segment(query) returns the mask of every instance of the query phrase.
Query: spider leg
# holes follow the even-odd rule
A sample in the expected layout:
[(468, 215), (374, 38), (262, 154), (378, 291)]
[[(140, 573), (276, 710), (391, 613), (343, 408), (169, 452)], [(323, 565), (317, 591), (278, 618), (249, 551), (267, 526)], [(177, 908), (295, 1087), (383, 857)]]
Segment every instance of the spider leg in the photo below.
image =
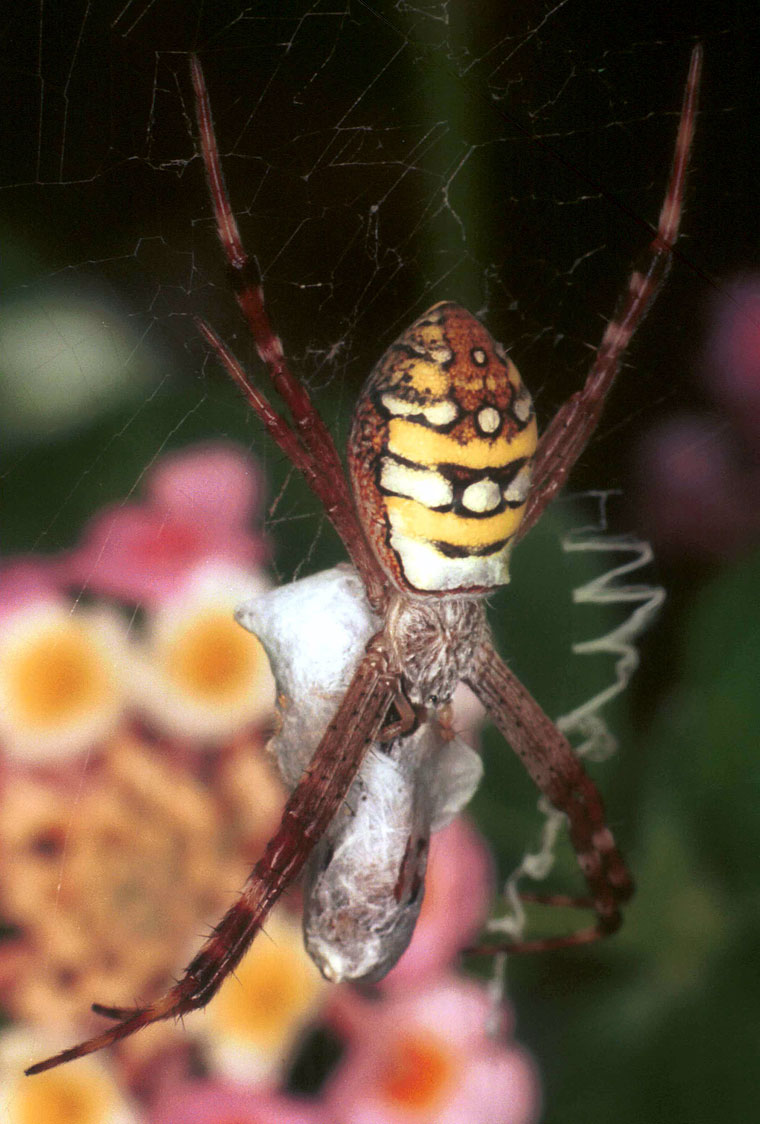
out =
[(605, 401), (632, 336), (656, 297), (668, 271), (681, 217), (685, 182), (694, 131), (702, 60), (702, 48), (697, 44), (693, 49), (684, 95), (671, 171), (655, 237), (634, 269), (605, 332), (583, 389), (572, 396), (557, 412), (540, 439), (533, 466), (532, 486), (524, 517), (517, 534), (520, 538), (534, 525), (546, 507), (562, 488), (569, 473), (597, 426)]
[(204, 76), (199, 60), (192, 55), (190, 66), (196, 101), (196, 113), (200, 144), (219, 236), (228, 264), (237, 301), (248, 323), (259, 355), (265, 365), (274, 386), (291, 411), (297, 430), (315, 457), (322, 456), (332, 468), (341, 469), (341, 463), (332, 438), (314, 407), (305, 388), (291, 372), (286, 362), (281, 342), (274, 330), (265, 307), (262, 281), (255, 262), (245, 251), (228, 195), (223, 175)]
[(376, 739), (395, 694), (397, 677), (390, 667), (390, 660), (379, 633), (360, 663), (337, 712), (329, 724), (309, 766), (285, 806), (279, 828), (250, 875), (241, 897), (229, 910), (185, 970), (181, 979), (155, 1002), (133, 1010), (94, 1004), (95, 1012), (121, 1021), (94, 1037), (30, 1067), (25, 1073), (32, 1075), (109, 1046), (153, 1022), (182, 1015), (206, 1005), (247, 950), (276, 900), (301, 870), (341, 804), (363, 760), (368, 745)]
[(411, 735), (427, 718), (427, 709), (423, 706), (415, 706), (409, 699), (400, 681), (393, 698), (393, 703), (398, 714), (398, 720), (389, 722), (383, 726), (379, 732), (378, 739), (381, 743), (389, 743), (400, 737)]
[(319, 464), (310, 451), (304, 447), (286, 419), (273, 408), (265, 395), (251, 382), (239, 361), (208, 323), (197, 317), (194, 321), (199, 331), (216, 353), (218, 358), (231, 378), (239, 385), (247, 399), (272, 438), (301, 473), (305, 480), (323, 504), (328, 515), (339, 529), (344, 509), (329, 480), (320, 469)]
[(479, 947), (473, 951), (481, 953), (507, 952), (511, 954), (542, 951), (590, 942), (613, 933), (622, 923), (620, 908), (631, 896), (634, 889), (633, 882), (606, 821), (602, 798), (566, 739), (504, 663), (490, 643), (485, 643), (475, 653), (471, 671), (464, 679), (484, 705), (492, 720), (521, 759), (530, 776), (554, 807), (566, 814), (572, 843), (589, 890), (589, 897), (570, 897), (566, 895), (524, 895), (526, 899), (552, 905), (590, 906), (596, 914), (595, 925), (560, 937)]
[[(272, 409), (265, 396), (251, 384), (243, 369), (208, 326), (197, 321), (199, 329), (214, 349), (227, 370), (243, 389), (249, 401), (278, 443), (301, 471), (322, 502), (364, 581), (370, 601), (376, 607), (383, 605), (387, 585), (385, 577), (367, 542), (356, 512), (350, 488), (335, 444), (304, 386), (288, 368), (281, 341), (275, 332), (265, 307), (262, 281), (255, 261), (245, 251), (226, 189), (203, 71), (197, 58), (193, 55), (191, 62), (199, 140), (219, 237), (226, 259), (236, 299), (249, 327), (258, 353), (276, 390), (291, 413), (294, 428)], [(290, 430), (292, 440), (282, 440), (284, 428)]]

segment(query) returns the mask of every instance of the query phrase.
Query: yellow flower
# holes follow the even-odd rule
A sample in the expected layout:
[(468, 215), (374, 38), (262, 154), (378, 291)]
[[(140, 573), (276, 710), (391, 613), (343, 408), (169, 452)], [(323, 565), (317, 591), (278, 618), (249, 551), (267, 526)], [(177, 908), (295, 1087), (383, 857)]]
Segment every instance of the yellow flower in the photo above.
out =
[(81, 1059), (76, 1065), (50, 1071), (33, 1078), (24, 1077), (23, 1069), (42, 1054), (53, 1052), (63, 1044), (59, 1041), (27, 1030), (13, 1029), (0, 1034), (0, 1093), (3, 1112), (3, 1124), (138, 1124), (138, 1118), (124, 1099), (107, 1068), (99, 1058)]
[(21, 933), (21, 938), (34, 954), (11, 982), (4, 1003), (14, 1016), (44, 1026), (82, 1023), (87, 1012), (87, 1030), (94, 1025), (88, 1013), (92, 1001), (124, 1005), (151, 998), (164, 989), (199, 944), (204, 931), (232, 904), (256, 857), (249, 852), (250, 824), (239, 824), (226, 796), (194, 779), (187, 772), (157, 760), (155, 747), (124, 736), (113, 741), (74, 799), (60, 784), (19, 777), (6, 788), (0, 807), (0, 911)]
[(124, 703), (123, 675), (126, 653), (126, 634), (117, 617), (102, 611), (74, 611), (61, 602), (41, 601), (30, 608), (17, 610), (4, 618), (0, 626), (0, 743), (6, 755), (34, 764), (53, 762), (83, 751), (110, 735), (121, 717)]
[(156, 612), (149, 623), (149, 637), (145, 643), (134, 680), (135, 703), (156, 728), (172, 736), (218, 743), (254, 724), (263, 722), (274, 710), (274, 686), (268, 661), (260, 642), (234, 621), (233, 611), (241, 599), (263, 588), (259, 579), (225, 564), (207, 563), (179, 594)]
[(285, 1063), (304, 1028), (314, 1016), (329, 987), (305, 951), (300, 924), (280, 909), (269, 915), (263, 933), (259, 935), (231, 977), (226, 980), (219, 993), (209, 1005), (203, 1019), (203, 1030), (208, 1036), (208, 1048), (219, 1070), (234, 1080), (260, 1080), (275, 1076)]

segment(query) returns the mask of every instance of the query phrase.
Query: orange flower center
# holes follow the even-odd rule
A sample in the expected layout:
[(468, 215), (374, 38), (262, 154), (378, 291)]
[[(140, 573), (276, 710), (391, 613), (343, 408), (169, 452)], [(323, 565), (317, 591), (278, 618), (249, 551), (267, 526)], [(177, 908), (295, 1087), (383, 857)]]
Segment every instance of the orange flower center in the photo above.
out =
[(80, 628), (71, 623), (66, 626), (44, 633), (36, 638), (17, 654), (8, 670), (10, 682), (10, 692), (23, 719), (38, 726), (49, 726), (65, 720), (85, 711), (99, 701), (109, 689), (109, 677), (92, 642)]
[(414, 1110), (430, 1111), (441, 1101), (452, 1081), (454, 1065), (450, 1052), (439, 1038), (432, 1034), (420, 1030), (399, 1037), (392, 1045), (386, 1057), (385, 1066), (379, 1082), (381, 1092), (387, 1100), (393, 1104)]
[(109, 1116), (113, 1106), (112, 1094), (100, 1076), (90, 1073), (74, 1075), (63, 1072), (54, 1074), (46, 1074), (35, 1082), (30, 1082), (22, 1087), (18, 1105), (20, 1124), (86, 1124), (99, 1124)]
[(213, 611), (198, 619), (178, 637), (169, 655), (168, 666), (173, 679), (190, 693), (210, 701), (236, 696), (249, 684), (262, 655), (259, 643), (236, 623), (230, 614)]
[(210, 1010), (212, 1017), (223, 1030), (235, 1037), (246, 1040), (261, 1049), (275, 1049), (294, 1028), (308, 1016), (326, 986), (304, 951), (300, 927), (294, 925), (286, 927), (278, 925), (269, 926), (269, 939), (255, 943), (235, 972), (235, 979), (222, 989)]

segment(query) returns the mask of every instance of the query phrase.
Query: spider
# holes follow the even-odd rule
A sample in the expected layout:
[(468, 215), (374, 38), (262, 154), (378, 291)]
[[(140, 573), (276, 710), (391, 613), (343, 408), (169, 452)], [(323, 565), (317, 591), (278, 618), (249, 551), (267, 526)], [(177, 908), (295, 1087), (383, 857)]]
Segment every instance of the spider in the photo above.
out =
[[(319, 498), (345, 546), (377, 628), (358, 656), (351, 680), (285, 807), (280, 825), (241, 893), (173, 987), (155, 1001), (138, 1009), (92, 1005), (95, 1012), (117, 1021), (101, 1034), (28, 1068), (31, 1075), (108, 1046), (149, 1024), (203, 1007), (242, 958), (277, 898), (299, 873), (341, 809), (371, 744), (403, 748), (444, 717), (456, 683), (467, 683), (549, 802), (564, 813), (587, 889), (586, 896), (524, 894), (530, 901), (592, 909), (593, 924), (566, 935), (496, 945), (479, 951), (525, 953), (585, 944), (615, 932), (622, 922), (621, 908), (633, 894), (633, 882), (607, 823), (601, 797), (565, 738), (498, 655), (491, 640), (484, 609), (485, 594), (508, 581), (509, 553), (558, 493), (595, 428), (627, 346), (665, 278), (679, 227), (687, 167), (694, 131), (702, 51), (698, 44), (692, 52), (670, 175), (656, 231), (609, 320), (583, 388), (568, 398), (539, 439), (531, 399), (512, 360), (475, 317), (454, 302), (439, 302), (418, 318), (388, 349), (371, 374), (356, 407), (348, 448), (350, 484), (331, 436), (304, 387), (291, 372), (265, 308), (261, 278), (243, 246), (224, 183), (203, 72), (196, 57), (191, 62), (199, 140), (219, 236), (239, 304), (272, 383), (293, 421), (277, 413), (212, 327), (196, 320), (199, 330), (273, 438)], [(394, 891), (420, 900), (424, 858), (406, 848)]]

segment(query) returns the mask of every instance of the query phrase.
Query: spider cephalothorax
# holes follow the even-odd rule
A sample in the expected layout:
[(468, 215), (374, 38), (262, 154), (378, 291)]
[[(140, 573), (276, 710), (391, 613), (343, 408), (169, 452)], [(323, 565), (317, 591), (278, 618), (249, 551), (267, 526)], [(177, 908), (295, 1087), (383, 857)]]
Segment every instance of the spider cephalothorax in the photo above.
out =
[(424, 706), (442, 706), (450, 701), (457, 684), (468, 674), (475, 653), (489, 634), (482, 600), (463, 596), (454, 596), (438, 599), (394, 596), (389, 606), (385, 632), (395, 665), (400, 669), (404, 691), (411, 703)]
[[(372, 373), (358, 405), (349, 450), (351, 488), (332, 440), (302, 384), (292, 374), (267, 314), (255, 264), (246, 254), (225, 188), (203, 75), (197, 59), (192, 62), (200, 144), (219, 234), (239, 302), (264, 365), (293, 420), (280, 416), (214, 331), (200, 320), (199, 328), (272, 437), (310, 484), (343, 541), (354, 569), (322, 575), (329, 606), (316, 634), (345, 626), (328, 686), (292, 673), (290, 649), (278, 624), (268, 644), (278, 680), (292, 698), (279, 737), (285, 774), (294, 786), (278, 829), (233, 905), (174, 986), (157, 1000), (135, 1010), (95, 1005), (94, 1011), (118, 1021), (102, 1034), (29, 1068), (33, 1074), (114, 1043), (150, 1023), (202, 1007), (238, 963), (280, 894), (307, 864), (306, 942), (329, 978), (382, 975), (395, 961), (409, 939), (420, 904), (428, 835), (464, 804), (480, 775), (473, 753), (442, 730), (445, 707), (459, 679), (470, 686), (546, 798), (565, 815), (587, 889), (586, 896), (534, 895), (532, 900), (589, 908), (595, 915), (591, 926), (563, 936), (494, 946), (490, 951), (530, 952), (590, 942), (615, 931), (634, 886), (606, 821), (601, 797), (565, 738), (498, 655), (489, 636), (481, 594), (508, 581), (508, 554), (557, 494), (594, 430), (628, 344), (664, 279), (678, 231), (696, 111), (702, 49), (692, 53), (671, 172), (656, 232), (606, 328), (584, 385), (563, 404), (537, 442), (531, 399), (510, 359), (475, 317), (450, 301), (434, 305), (391, 345)], [(238, 618), (261, 633), (271, 629), (272, 614), (245, 607)], [(383, 833), (376, 825), (390, 817), (395, 830)], [(360, 869), (347, 894), (345, 873)], [(363, 815), (377, 800), (382, 816)], [(299, 597), (287, 587), (273, 596)]]

